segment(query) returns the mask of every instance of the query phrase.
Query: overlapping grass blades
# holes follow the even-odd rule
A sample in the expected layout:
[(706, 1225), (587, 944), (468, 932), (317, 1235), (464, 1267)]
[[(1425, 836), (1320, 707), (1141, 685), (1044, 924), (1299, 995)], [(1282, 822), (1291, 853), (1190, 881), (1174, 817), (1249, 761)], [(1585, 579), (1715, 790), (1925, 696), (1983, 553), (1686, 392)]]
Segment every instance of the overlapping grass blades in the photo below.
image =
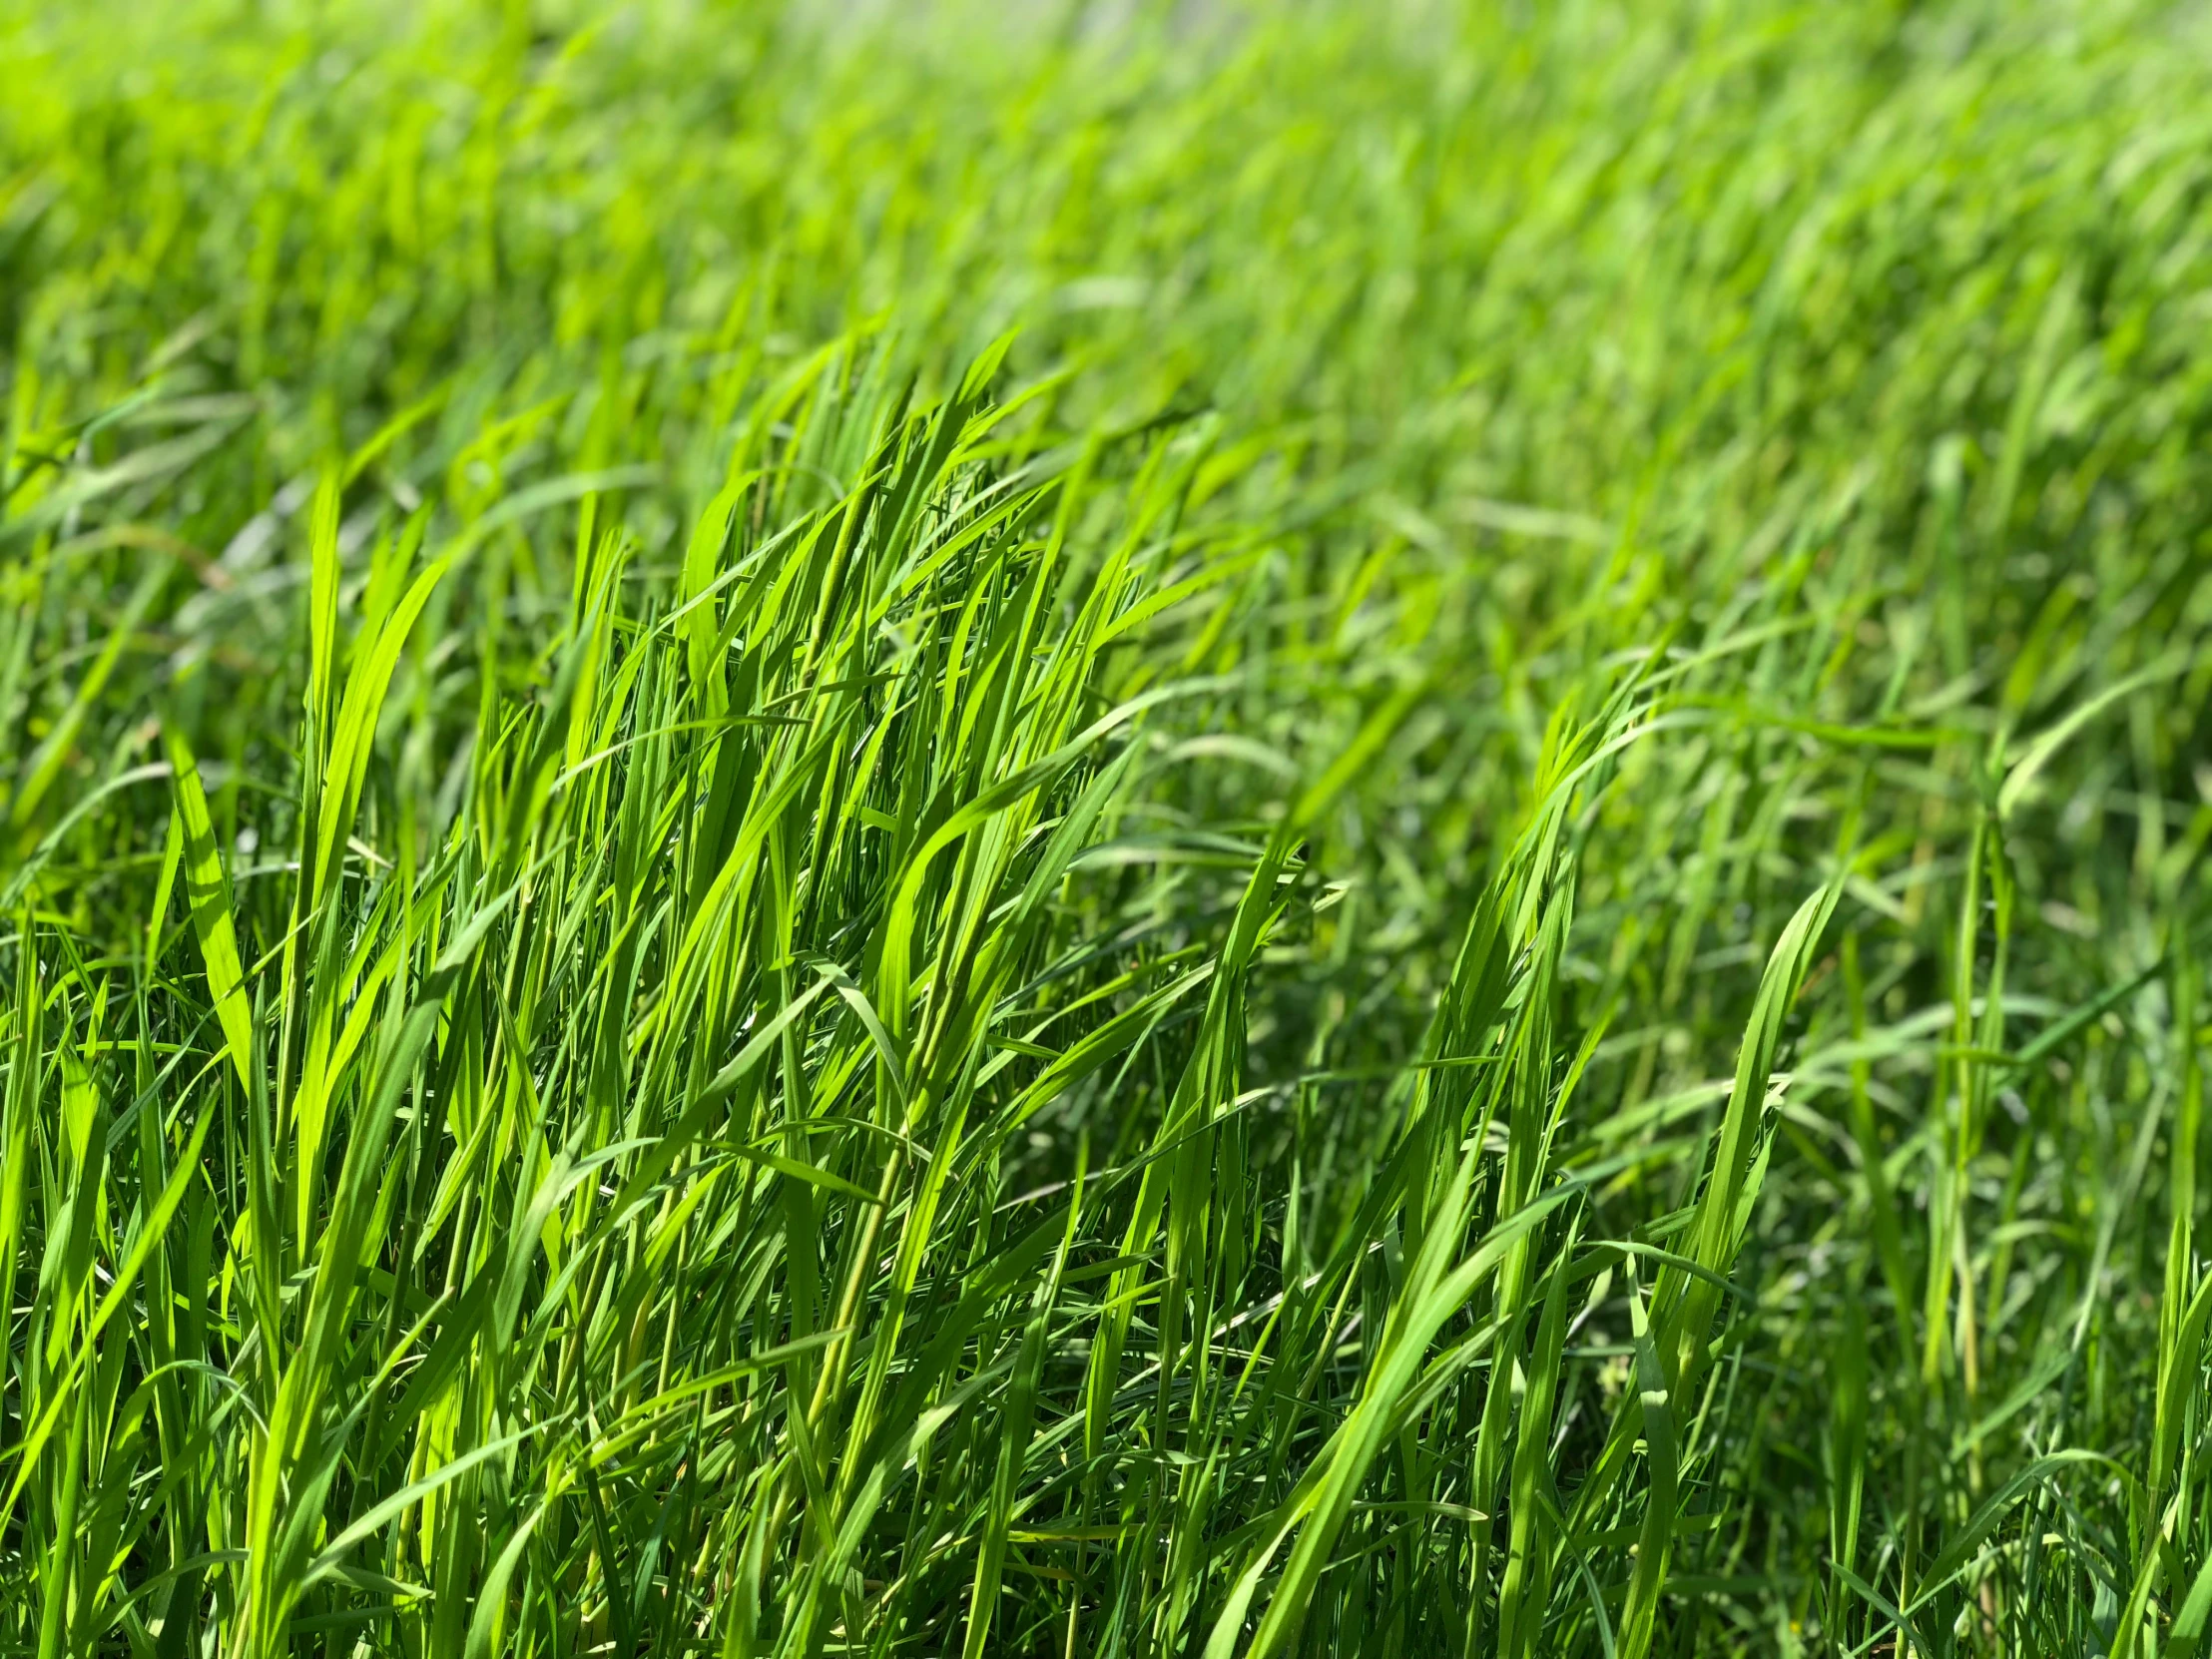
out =
[(2198, 1652), (2212, 1608), (2200, 1182), (2212, 589), (2203, 552), (2207, 160), (2190, 135), (2212, 78), (2197, 26), (2151, 6), (1654, 7), (1226, 7), (982, 28), (951, 5), (815, 26), (768, 9), (256, 8), (190, 0), (120, 30), (96, 8), (7, 13), (0, 82), (0, 268), (9, 421), (0, 523), (0, 1642), (60, 1654), (1562, 1654)]
[[(40, 919), (27, 911), (11, 1088), (15, 1144), (55, 1170), (47, 1185), (47, 1270), (31, 1303), (17, 1485), (26, 1537), (53, 1526), (44, 1646), (190, 1622), (212, 1571), (228, 1643), (277, 1652), (321, 1585), (420, 1585), (433, 1640), (459, 1640), (477, 1575), (495, 1569), (527, 1611), (579, 1546), (626, 1579), (590, 1617), (630, 1641), (676, 1639), (694, 1598), (648, 1595), (656, 1558), (773, 1561), (787, 1648), (859, 1611), (843, 1581), (916, 1435), (915, 1406), (941, 1398), (980, 1319), (1051, 1228), (997, 1238), (990, 1172), (1008, 1135), (1128, 1049), (1204, 981), (1181, 953), (1095, 955), (1060, 895), (1072, 863), (1122, 810), (1140, 714), (1176, 686), (1104, 708), (1110, 639), (1190, 472), (1163, 441), (1120, 487), (1099, 484), (1096, 447), (974, 458), (1005, 411), (981, 401), (988, 364), (951, 400), (920, 410), (833, 361), (795, 397), (804, 434), (709, 508), (677, 592), (634, 617), (622, 603), (627, 544), (584, 521), (574, 608), (548, 656), (544, 697), (500, 712), (450, 831), (395, 867), (349, 835), (373, 709), (439, 567), (352, 630), (337, 607), (334, 477), (313, 539), (319, 616), (290, 919), (269, 956), (242, 970), (231, 890), (190, 750), (173, 738), (174, 830), (132, 1038), (108, 1036), (110, 972), (84, 964), (41, 970)], [(222, 1149), (183, 1226), (225, 1251), (218, 1306), (176, 1328), (138, 1299), (137, 1272), (170, 1259), (179, 1202), (172, 1139)], [(48, 1012), (83, 1033), (60, 1038), (72, 1107), (54, 1121), (34, 1098)], [(618, 1495), (639, 1458), (686, 1471), (651, 1522)], [(105, 1242), (127, 1269), (94, 1296), (106, 1178), (131, 1222)], [(1038, 985), (1093, 984), (1134, 1000), (1104, 1022), (1078, 997), (1039, 1004)], [(154, 1535), (172, 1541), (172, 1572), (147, 1587), (118, 1572)], [(815, 505), (792, 456), (811, 452), (853, 481)], [(103, 1515), (81, 1536), (74, 1512), (90, 1455)], [(166, 905), (179, 861), (189, 880), (190, 944)], [(115, 1057), (138, 1055), (137, 1097), (113, 1100)], [(735, 500), (776, 531), (730, 543)], [(696, 1466), (707, 1435), (722, 1441), (711, 1484)], [(242, 1516), (214, 1516), (234, 1482), (247, 1493)], [(125, 1471), (170, 1469), (152, 1494)]]

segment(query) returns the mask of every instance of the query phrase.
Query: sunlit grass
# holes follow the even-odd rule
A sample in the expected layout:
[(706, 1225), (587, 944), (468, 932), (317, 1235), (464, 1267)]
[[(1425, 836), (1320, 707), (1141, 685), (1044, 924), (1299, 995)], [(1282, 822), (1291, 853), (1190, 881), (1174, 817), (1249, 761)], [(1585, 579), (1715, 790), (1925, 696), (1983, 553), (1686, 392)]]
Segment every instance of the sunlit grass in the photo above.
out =
[(0, 1642), (59, 1655), (1207, 1654), (2195, 1653), (2212, 1612), (2199, 1202), (2212, 676), (2204, 294), (2212, 291), (2212, 41), (2147, 6), (1156, 7), (1006, 20), (952, 5), (824, 19), (658, 7), (248, 8), (191, 0), (150, 16), (8, 7), (0, 71), (0, 283), (9, 420), (0, 522)]

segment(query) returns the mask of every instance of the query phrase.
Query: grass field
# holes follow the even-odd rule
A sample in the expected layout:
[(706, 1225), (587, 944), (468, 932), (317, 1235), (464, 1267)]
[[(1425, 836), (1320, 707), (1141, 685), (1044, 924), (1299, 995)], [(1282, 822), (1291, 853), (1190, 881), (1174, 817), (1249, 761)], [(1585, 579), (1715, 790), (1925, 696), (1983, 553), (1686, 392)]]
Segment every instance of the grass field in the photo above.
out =
[(2212, 911), (2212, 25), (2135, 0), (1792, 7), (1764, 0), (806, 7), (175, 0), (163, 7), (0, 5), (0, 1650), (45, 1659), (713, 1656), (2198, 1655), (2212, 1620), (2211, 1269), (2196, 1233)]

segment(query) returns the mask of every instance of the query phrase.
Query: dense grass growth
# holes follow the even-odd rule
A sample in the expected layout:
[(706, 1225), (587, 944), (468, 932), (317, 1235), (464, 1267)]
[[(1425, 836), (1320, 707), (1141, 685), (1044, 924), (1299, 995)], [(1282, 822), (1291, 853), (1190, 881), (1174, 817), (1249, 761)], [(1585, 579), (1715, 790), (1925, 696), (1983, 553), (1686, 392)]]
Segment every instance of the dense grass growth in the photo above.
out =
[(2212, 37), (2149, 5), (1332, 5), (812, 11), (177, 3), (158, 12), (7, 6), (0, 36), (0, 294), (7, 416), (0, 552), (0, 1645), (58, 1656), (1107, 1655), (2196, 1654), (2212, 1617), (2201, 1199), (2212, 669)]

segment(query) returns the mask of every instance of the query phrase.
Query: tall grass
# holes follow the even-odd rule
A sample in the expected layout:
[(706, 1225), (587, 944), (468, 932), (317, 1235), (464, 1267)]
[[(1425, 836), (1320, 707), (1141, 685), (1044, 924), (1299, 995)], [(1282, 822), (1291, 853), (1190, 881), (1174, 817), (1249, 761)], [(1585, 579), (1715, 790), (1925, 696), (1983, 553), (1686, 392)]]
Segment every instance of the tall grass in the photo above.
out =
[(0, 64), (0, 290), (8, 397), (0, 604), (0, 1631), (27, 1655), (593, 1655), (2195, 1654), (2212, 1617), (2200, 1196), (2212, 579), (2205, 548), (2210, 45), (2189, 15), (2133, 5), (1130, 8), (1126, 14), (488, 6), (254, 8), (192, 0), (152, 18), (9, 7)]

